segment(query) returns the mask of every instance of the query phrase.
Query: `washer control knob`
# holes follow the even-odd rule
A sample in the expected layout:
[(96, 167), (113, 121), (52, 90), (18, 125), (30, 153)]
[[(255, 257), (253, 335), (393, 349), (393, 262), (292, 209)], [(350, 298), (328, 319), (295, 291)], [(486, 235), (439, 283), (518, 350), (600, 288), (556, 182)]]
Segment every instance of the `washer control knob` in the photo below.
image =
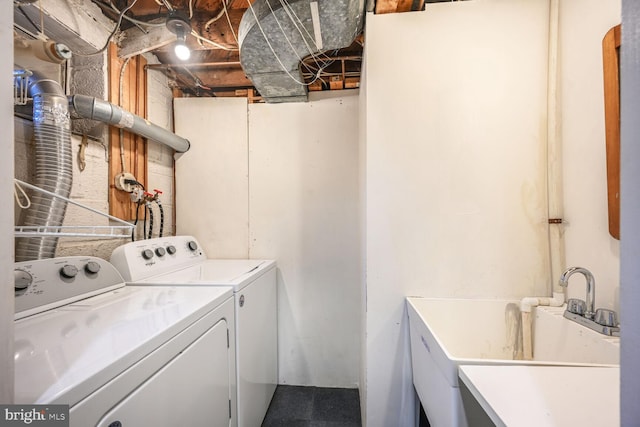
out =
[(142, 257), (146, 260), (150, 260), (154, 255), (153, 251), (149, 249), (146, 249), (142, 251)]
[(163, 257), (166, 253), (165, 249), (161, 247), (159, 247), (155, 249), (155, 254), (159, 257)]
[(99, 272), (101, 267), (99, 263), (94, 261), (90, 261), (85, 265), (84, 269), (86, 273), (90, 275), (94, 275), (98, 273)]
[(194, 241), (189, 241), (188, 244), (188, 248), (192, 251), (194, 251), (198, 249), (198, 246), (196, 242)]
[(167, 246), (166, 251), (167, 251), (169, 255), (174, 255), (176, 252), (176, 248), (174, 247), (176, 246), (171, 245)]
[(76, 276), (78, 272), (78, 268), (76, 266), (69, 264), (65, 264), (60, 270), (60, 275), (64, 278), (70, 279), (75, 277)]
[(14, 272), (14, 286), (16, 291), (24, 290), (32, 284), (33, 278), (31, 274), (24, 270), (16, 269)]

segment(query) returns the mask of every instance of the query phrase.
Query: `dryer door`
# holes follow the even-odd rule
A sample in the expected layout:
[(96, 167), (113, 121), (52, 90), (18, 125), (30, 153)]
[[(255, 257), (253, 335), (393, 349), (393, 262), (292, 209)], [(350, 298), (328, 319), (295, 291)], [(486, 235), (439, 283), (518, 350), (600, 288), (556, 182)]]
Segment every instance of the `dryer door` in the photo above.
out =
[(193, 427), (228, 427), (231, 419), (230, 408), (229, 350), (227, 346), (227, 324), (225, 320), (221, 320), (127, 396), (101, 419), (96, 427), (136, 427), (140, 426), (171, 427), (186, 425)]

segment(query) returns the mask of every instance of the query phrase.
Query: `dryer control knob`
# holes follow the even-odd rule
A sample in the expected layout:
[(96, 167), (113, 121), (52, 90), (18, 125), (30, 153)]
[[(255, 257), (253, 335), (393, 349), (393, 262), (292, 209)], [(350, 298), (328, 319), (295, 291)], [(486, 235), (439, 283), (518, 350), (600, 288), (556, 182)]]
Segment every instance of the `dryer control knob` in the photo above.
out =
[(76, 266), (69, 264), (65, 264), (60, 270), (60, 275), (64, 278), (70, 279), (75, 277), (76, 276), (78, 272), (78, 268)]
[(170, 245), (168, 246), (167, 246), (166, 250), (170, 255), (174, 255), (176, 253), (176, 249), (175, 246), (171, 245)]
[(161, 247), (159, 247), (155, 249), (155, 254), (159, 257), (163, 257), (166, 253), (165, 249)]
[(85, 265), (84, 269), (87, 274), (93, 275), (97, 274), (100, 270), (100, 268), (101, 268), (99, 263), (94, 261), (90, 261)]
[(149, 249), (146, 249), (142, 251), (142, 257), (146, 260), (150, 260), (154, 255), (153, 251)]
[(198, 246), (196, 242), (194, 241), (189, 241), (188, 244), (188, 248), (192, 251), (194, 251), (198, 249)]
[(32, 284), (33, 278), (31, 274), (24, 270), (16, 269), (14, 272), (14, 286), (16, 291), (24, 290)]

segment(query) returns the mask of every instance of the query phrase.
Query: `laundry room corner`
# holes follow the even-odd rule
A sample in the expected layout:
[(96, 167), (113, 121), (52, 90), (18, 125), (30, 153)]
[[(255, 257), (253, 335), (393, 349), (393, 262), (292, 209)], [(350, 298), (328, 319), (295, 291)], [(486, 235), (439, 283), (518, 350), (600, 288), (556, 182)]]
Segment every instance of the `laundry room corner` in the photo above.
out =
[[(229, 258), (246, 253), (252, 259), (278, 259), (279, 360), (280, 382), (284, 384), (355, 388), (359, 385), (360, 295), (361, 273), (358, 261), (360, 254), (360, 206), (357, 127), (358, 96), (312, 95), (308, 104), (248, 104), (236, 99), (176, 99), (175, 104), (176, 130), (190, 136), (192, 151), (179, 156), (176, 161), (178, 232), (207, 236), (202, 245), (218, 257)], [(200, 182), (208, 182), (204, 195)], [(196, 195), (199, 200), (197, 204), (191, 203)], [(327, 127), (318, 127), (320, 123), (331, 124)]]

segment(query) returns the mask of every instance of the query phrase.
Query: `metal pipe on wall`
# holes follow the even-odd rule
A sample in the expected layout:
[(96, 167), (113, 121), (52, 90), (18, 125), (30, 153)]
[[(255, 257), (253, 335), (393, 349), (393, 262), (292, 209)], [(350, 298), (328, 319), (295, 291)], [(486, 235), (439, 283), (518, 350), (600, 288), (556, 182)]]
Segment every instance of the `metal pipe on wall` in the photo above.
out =
[(168, 146), (177, 152), (183, 153), (189, 150), (190, 146), (190, 142), (186, 139), (179, 136), (174, 133), (156, 125), (143, 118), (125, 110), (120, 107), (103, 100), (98, 99), (94, 97), (83, 95), (74, 95), (69, 98), (69, 103), (77, 114), (83, 118), (97, 120), (129, 131)]

